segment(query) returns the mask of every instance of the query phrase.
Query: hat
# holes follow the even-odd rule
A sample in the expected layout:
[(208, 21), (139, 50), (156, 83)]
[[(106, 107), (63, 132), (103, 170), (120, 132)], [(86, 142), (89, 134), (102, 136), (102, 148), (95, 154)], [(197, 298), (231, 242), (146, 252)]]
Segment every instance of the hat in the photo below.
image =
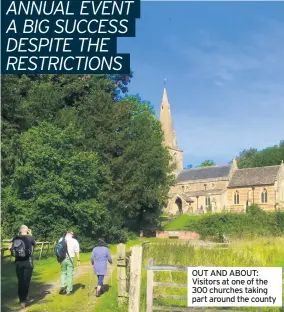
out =
[(74, 234), (72, 231), (67, 231), (67, 234), (75, 235)]

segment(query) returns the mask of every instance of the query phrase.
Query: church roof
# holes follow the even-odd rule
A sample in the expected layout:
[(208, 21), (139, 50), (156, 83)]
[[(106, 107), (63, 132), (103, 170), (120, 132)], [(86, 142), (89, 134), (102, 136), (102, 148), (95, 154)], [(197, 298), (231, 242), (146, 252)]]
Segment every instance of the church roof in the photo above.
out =
[(238, 169), (234, 174), (230, 182), (229, 183), (228, 187), (244, 187), (248, 186), (267, 185), (273, 185), (275, 182), (280, 168), (279, 164), (278, 166), (272, 166), (260, 167), (250, 168)]
[(168, 198), (172, 198), (177, 197), (177, 198), (179, 197), (183, 199), (187, 202), (193, 202), (193, 201), (187, 193), (183, 193), (179, 194), (180, 193), (170, 193), (169, 195), (168, 193)]
[(187, 181), (192, 180), (202, 180), (220, 178), (227, 177), (229, 174), (230, 170), (230, 166), (210, 166), (212, 167), (207, 167), (188, 169), (183, 169), (177, 176), (177, 181), (178, 183)]

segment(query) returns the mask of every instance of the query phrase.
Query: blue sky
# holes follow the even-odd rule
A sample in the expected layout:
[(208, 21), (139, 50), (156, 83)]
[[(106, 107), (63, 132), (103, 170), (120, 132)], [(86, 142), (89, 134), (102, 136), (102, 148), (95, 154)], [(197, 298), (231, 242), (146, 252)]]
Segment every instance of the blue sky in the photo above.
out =
[(118, 38), (118, 52), (131, 53), (131, 67), (135, 73), (129, 88), (131, 94), (139, 94), (143, 100), (151, 101), (158, 117), (165, 77), (173, 121), (179, 146), (184, 150), (184, 165), (192, 164), (196, 166), (206, 159), (212, 159), (219, 165), (226, 164), (243, 149), (253, 147), (261, 149), (278, 143), (284, 136), (284, 2), (141, 2), (141, 18), (136, 21), (136, 38)]

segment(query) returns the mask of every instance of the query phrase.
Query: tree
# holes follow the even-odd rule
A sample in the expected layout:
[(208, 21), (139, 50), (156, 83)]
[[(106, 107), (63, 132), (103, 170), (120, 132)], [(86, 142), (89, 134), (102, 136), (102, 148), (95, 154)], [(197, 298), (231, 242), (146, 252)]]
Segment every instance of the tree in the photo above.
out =
[[(4, 162), (6, 166), (2, 218), (2, 223), (5, 235), (9, 235), (22, 222), (29, 220), (39, 238), (45, 239), (58, 234), (57, 229), (72, 225), (88, 242), (101, 234), (109, 241), (117, 241), (119, 237), (125, 239), (127, 231), (139, 229), (147, 224), (155, 226), (162, 208), (167, 199), (168, 188), (173, 182), (173, 178), (170, 174), (169, 162), (170, 158), (168, 151), (162, 146), (163, 138), (160, 122), (156, 120), (152, 107), (137, 97), (127, 96), (127, 82), (118, 77), (107, 78), (102, 75), (21, 75), (2, 78), (7, 107), (14, 108), (18, 117), (14, 113), (8, 118), (9, 108), (5, 112), (5, 120), (15, 126), (17, 131), (7, 135)], [(15, 156), (13, 162), (7, 158), (12, 151)], [(94, 169), (80, 170), (85, 164)], [(51, 232), (45, 229), (46, 224), (51, 224)], [(118, 89), (125, 95), (120, 96)], [(40, 185), (46, 185), (44, 190)], [(13, 146), (8, 142), (14, 142)]]
[(197, 165), (197, 169), (199, 167), (205, 167), (214, 166), (217, 164), (212, 160), (207, 160), (203, 161), (198, 167)]
[[(162, 206), (166, 200), (169, 187), (173, 182), (170, 172), (169, 163), (170, 157), (167, 150), (163, 146), (163, 136), (160, 124), (154, 116), (153, 110), (147, 102), (142, 102), (136, 97), (128, 97), (114, 104), (110, 95), (98, 90), (94, 90), (79, 108), (78, 120), (85, 133), (86, 142), (89, 150), (96, 151), (102, 160), (110, 169), (112, 180), (111, 184), (106, 186), (106, 199), (109, 208), (116, 217), (118, 222), (121, 221), (124, 227), (132, 230), (137, 229), (145, 225), (145, 218), (149, 218), (154, 226), (157, 221)], [(150, 214), (151, 218), (145, 217)]]
[(279, 145), (277, 145), (260, 150), (253, 148), (248, 149), (241, 152), (237, 160), (239, 169), (240, 168), (245, 168), (260, 167), (265, 166), (280, 165), (281, 162), (284, 158), (284, 141), (280, 141)]
[(31, 81), (28, 77), (19, 75), (3, 75), (1, 81), (1, 104), (2, 109), (1, 120), (1, 127), (2, 133), (1, 137), (2, 141), (1, 150), (2, 186), (8, 185), (10, 179), (14, 172), (14, 170), (17, 160), (17, 140), (24, 128), (24, 119), (22, 107), (26, 95), (31, 86)]
[(12, 235), (21, 223), (28, 223), (33, 229), (36, 236), (46, 240), (56, 239), (65, 231), (70, 228), (84, 236), (94, 237), (110, 228), (112, 218), (100, 199), (100, 184), (107, 182), (107, 174), (97, 155), (93, 153), (80, 151), (78, 147), (83, 137), (82, 133), (72, 126), (68, 126), (63, 130), (49, 123), (43, 123), (39, 126), (34, 127), (27, 131), (19, 140), (19, 147), (21, 151), (21, 165), (16, 166), (13, 183), (4, 189), (4, 201), (3, 210), (5, 233)]

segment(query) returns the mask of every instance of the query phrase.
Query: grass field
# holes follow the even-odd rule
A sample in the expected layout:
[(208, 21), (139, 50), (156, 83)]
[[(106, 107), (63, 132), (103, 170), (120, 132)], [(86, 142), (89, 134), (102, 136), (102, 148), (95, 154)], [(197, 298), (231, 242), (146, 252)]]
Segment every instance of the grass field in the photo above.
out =
[[(170, 264), (188, 266), (284, 266), (284, 238), (257, 238), (259, 239), (234, 241), (229, 249), (217, 249), (197, 248), (193, 247), (188, 244), (180, 244), (180, 241), (173, 241), (157, 239), (139, 239), (127, 242), (128, 251), (131, 246), (139, 244), (146, 240), (157, 243), (154, 245), (150, 245), (145, 249), (143, 267), (145, 266), (149, 257), (153, 257), (156, 264)], [(90, 271), (88, 270), (74, 280), (75, 293), (69, 297), (58, 295), (58, 290), (54, 293), (49, 293), (46, 290), (50, 284), (60, 278), (60, 268), (54, 257), (35, 262), (35, 268), (31, 285), (30, 296), (35, 301), (26, 311), (47, 312), (71, 312), (80, 311), (84, 312), (93, 311), (116, 312), (123, 312), (127, 311), (127, 307), (117, 307), (117, 293), (116, 270), (114, 270), (111, 281), (108, 281), (109, 289), (103, 296), (97, 299), (94, 295), (94, 288), (96, 284), (95, 278), (92, 279), (92, 293), (88, 297), (88, 289), (90, 282)], [(14, 264), (9, 263), (2, 266), (2, 311), (16, 311), (18, 307), (17, 290), (17, 283)], [(155, 281), (160, 281), (187, 284), (187, 279), (186, 273), (180, 272), (161, 272), (155, 274)], [(156, 293), (169, 294), (186, 295), (186, 288), (167, 288), (161, 287), (155, 289)], [(142, 270), (141, 307), (140, 312), (145, 312), (146, 294), (146, 270)], [(181, 300), (172, 300), (165, 299), (155, 302), (163, 305), (186, 306), (186, 302)], [(81, 267), (89, 265), (90, 253), (81, 254)], [(278, 312), (283, 310), (270, 308), (261, 310), (264, 312)], [(116, 244), (110, 247), (113, 256), (116, 252)], [(257, 311), (251, 309), (242, 309), (245, 311)]]
[(207, 214), (201, 215), (188, 215), (184, 214), (186, 215), (181, 215), (175, 218), (171, 221), (165, 224), (164, 226), (164, 230), (182, 230), (186, 229), (186, 227), (191, 220), (194, 221), (199, 219), (206, 215)]
[[(49, 291), (51, 284), (60, 278), (60, 266), (54, 257), (43, 259), (44, 260), (34, 261), (34, 271), (30, 288), (29, 297), (33, 299), (33, 303), (27, 311), (73, 311), (68, 309), (68, 298), (69, 302), (75, 300), (80, 296), (81, 286), (84, 285), (85, 280), (84, 276), (80, 276), (78, 280), (74, 283), (75, 292), (74, 297), (66, 298), (66, 297), (57, 295), (58, 291), (53, 296)], [(17, 311), (19, 307), (17, 293), (17, 280), (15, 272), (15, 266), (13, 262), (2, 264), (1, 269), (1, 278), (2, 311)], [(90, 256), (89, 252), (81, 255), (81, 265), (83, 266), (89, 263)]]
[[(233, 242), (230, 248), (226, 249), (214, 248), (213, 249), (193, 247), (187, 244), (181, 244), (171, 245), (167, 243), (162, 243), (158, 245), (149, 245), (144, 253), (144, 266), (146, 265), (149, 257), (153, 257), (155, 264), (190, 266), (245, 266), (249, 267), (258, 266), (280, 266), (284, 267), (284, 238), (260, 238), (252, 240), (243, 240)], [(182, 284), (187, 284), (187, 272), (156, 272), (153, 280), (159, 282), (170, 282)], [(174, 288), (156, 287), (155, 294), (187, 295), (187, 288)], [(156, 299), (155, 305), (176, 306), (187, 306), (186, 300)], [(145, 312), (146, 298), (146, 271), (143, 271), (141, 307), (140, 311)], [(263, 308), (262, 311), (277, 312), (282, 311), (280, 308)], [(235, 308), (239, 311), (257, 311), (257, 309), (249, 308)]]
[[(151, 242), (155, 242), (155, 245), (150, 245), (145, 249), (143, 263), (144, 268), (149, 257), (153, 257), (156, 264), (165, 264), (189, 266), (246, 266), (250, 267), (255, 266), (280, 266), (284, 267), (284, 238), (273, 238), (258, 238), (251, 240), (246, 240), (234, 241), (229, 249), (221, 249), (195, 248), (188, 244), (180, 244), (180, 241), (176, 241), (164, 239), (147, 239)], [(123, 312), (127, 311), (127, 307), (117, 307), (117, 286), (115, 282), (110, 290), (101, 300), (96, 307), (97, 311), (116, 312)], [(155, 281), (179, 283), (183, 284), (187, 284), (187, 274), (180, 272), (161, 272), (155, 274)], [(187, 293), (186, 288), (166, 288), (160, 287), (155, 289), (156, 294), (185, 295), (186, 297)], [(146, 270), (142, 270), (141, 305), (140, 312), (146, 312)], [(186, 301), (163, 299), (155, 302), (157, 304), (171, 306), (186, 306)], [(277, 312), (284, 311), (278, 308), (263, 308), (262, 312)], [(257, 308), (253, 308), (242, 309), (238, 308), (237, 310), (256, 312)], [(142, 243), (145, 239), (141, 240), (133, 241), (131, 245)], [(116, 280), (116, 272), (112, 278)], [(176, 245), (172, 245), (175, 241)]]
[[(115, 270), (112, 277), (113, 278), (106, 283), (109, 287), (108, 291), (100, 298), (95, 298), (95, 294), (94, 290), (96, 285), (96, 278), (92, 277), (92, 271), (90, 263), (90, 253), (81, 253), (81, 268), (75, 268), (75, 271), (83, 269), (82, 274), (73, 280), (74, 294), (69, 297), (58, 295), (58, 286), (53, 293), (50, 290), (52, 285), (60, 279), (60, 266), (54, 257), (41, 260), (34, 260), (34, 270), (30, 288), (29, 297), (34, 300), (31, 304), (26, 311), (67, 312), (79, 311), (86, 312), (94, 310), (94, 306), (98, 307), (98, 311), (120, 311), (113, 309), (117, 307), (117, 295), (116, 274)], [(1, 309), (3, 312), (18, 311), (19, 307), (17, 292), (17, 280), (15, 272), (15, 266), (13, 262), (8, 262), (1, 265), (2, 276), (1, 281), (1, 288), (2, 302)], [(139, 239), (127, 242), (128, 249), (132, 246), (140, 243)], [(116, 254), (117, 245), (109, 245), (112, 255)], [(89, 286), (91, 283), (91, 293), (88, 297)], [(112, 266), (115, 268), (115, 264)]]

